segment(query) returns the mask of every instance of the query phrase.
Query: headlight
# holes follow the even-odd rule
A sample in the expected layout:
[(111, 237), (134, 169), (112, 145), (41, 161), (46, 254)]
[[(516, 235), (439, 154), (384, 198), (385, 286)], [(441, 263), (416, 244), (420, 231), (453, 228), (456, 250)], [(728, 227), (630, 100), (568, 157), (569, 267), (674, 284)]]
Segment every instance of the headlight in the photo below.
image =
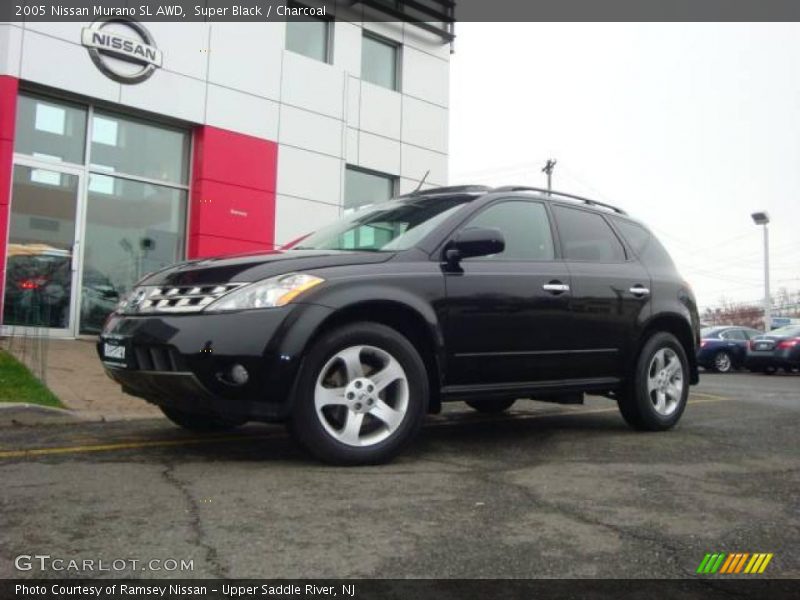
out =
[(224, 296), (207, 307), (205, 311), (230, 311), (284, 306), (306, 291), (324, 282), (322, 278), (302, 273), (289, 273), (244, 286)]

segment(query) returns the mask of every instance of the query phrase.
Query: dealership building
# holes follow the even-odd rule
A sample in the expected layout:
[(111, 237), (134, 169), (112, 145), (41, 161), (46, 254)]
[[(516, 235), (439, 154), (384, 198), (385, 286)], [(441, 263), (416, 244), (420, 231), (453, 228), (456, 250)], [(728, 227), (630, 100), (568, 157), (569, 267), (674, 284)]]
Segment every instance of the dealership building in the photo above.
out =
[(288, 243), (351, 210), (413, 190), (428, 171), (425, 187), (447, 182), (448, 82), (452, 22), (444, 29), (417, 22), (355, 22), (312, 18), (294, 22), (149, 22), (125, 21), (0, 23), (0, 293), (4, 334), (37, 328), (53, 336), (95, 335), (118, 298), (142, 275), (179, 260), (272, 249)]

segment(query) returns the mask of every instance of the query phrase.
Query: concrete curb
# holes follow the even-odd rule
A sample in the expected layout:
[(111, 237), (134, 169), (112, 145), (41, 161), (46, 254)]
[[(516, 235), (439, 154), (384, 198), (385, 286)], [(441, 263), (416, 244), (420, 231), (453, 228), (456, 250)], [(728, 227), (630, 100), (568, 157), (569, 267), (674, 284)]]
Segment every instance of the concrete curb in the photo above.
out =
[(86, 422), (84, 418), (74, 411), (66, 409), (44, 406), (28, 403), (0, 403), (0, 427), (15, 426), (24, 426), (46, 424), (61, 424)]

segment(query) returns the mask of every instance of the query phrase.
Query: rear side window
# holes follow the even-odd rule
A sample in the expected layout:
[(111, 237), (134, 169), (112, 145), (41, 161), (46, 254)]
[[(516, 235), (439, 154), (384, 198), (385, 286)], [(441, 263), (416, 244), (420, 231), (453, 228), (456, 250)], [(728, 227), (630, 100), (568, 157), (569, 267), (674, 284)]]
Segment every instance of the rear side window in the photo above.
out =
[(564, 257), (568, 260), (573, 260), (599, 262), (624, 262), (626, 258), (623, 246), (608, 224), (600, 214), (559, 206), (553, 208), (561, 240)]
[(670, 268), (674, 267), (674, 263), (666, 250), (657, 239), (645, 228), (635, 223), (622, 219), (614, 218), (615, 223), (622, 235), (636, 254), (640, 257), (645, 264), (656, 267), (665, 267)]
[(542, 203), (516, 200), (502, 202), (493, 205), (482, 211), (467, 224), (465, 228), (496, 228), (503, 233), (505, 241), (505, 249), (502, 253), (468, 260), (499, 260), (538, 261), (554, 259), (554, 245), (546, 209)]
[(723, 338), (729, 340), (746, 340), (747, 338), (744, 332), (738, 329), (730, 330), (723, 333)]

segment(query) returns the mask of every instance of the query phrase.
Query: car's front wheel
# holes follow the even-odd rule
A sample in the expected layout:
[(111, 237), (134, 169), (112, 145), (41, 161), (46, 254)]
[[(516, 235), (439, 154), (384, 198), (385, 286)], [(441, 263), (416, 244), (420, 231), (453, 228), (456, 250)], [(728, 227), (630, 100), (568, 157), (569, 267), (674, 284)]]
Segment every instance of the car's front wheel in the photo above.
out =
[(175, 424), (184, 429), (197, 432), (210, 432), (230, 430), (245, 423), (246, 421), (223, 417), (216, 415), (192, 413), (169, 407), (161, 406), (161, 410), (166, 417)]
[(382, 463), (392, 459), (417, 433), (427, 412), (429, 389), (426, 369), (417, 351), (405, 337), (395, 330), (382, 324), (364, 322), (348, 325), (330, 332), (319, 339), (304, 360), (299, 376), (290, 423), (291, 432), (301, 444), (317, 457), (326, 462), (349, 465)]
[(619, 399), (619, 407), (623, 417), (630, 426), (642, 430), (659, 431), (671, 428), (678, 422), (686, 406), (689, 393), (689, 369), (686, 354), (681, 344), (671, 333), (659, 332), (650, 337), (642, 348), (633, 371)]

